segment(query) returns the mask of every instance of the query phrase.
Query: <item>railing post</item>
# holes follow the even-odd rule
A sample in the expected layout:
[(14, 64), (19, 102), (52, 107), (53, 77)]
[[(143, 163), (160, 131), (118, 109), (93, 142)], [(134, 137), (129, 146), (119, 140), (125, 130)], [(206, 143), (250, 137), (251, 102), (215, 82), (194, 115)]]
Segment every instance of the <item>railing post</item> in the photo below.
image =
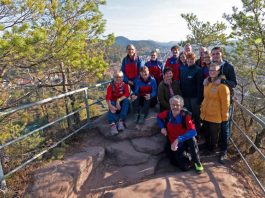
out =
[(2, 163), (0, 159), (0, 183), (1, 181), (0, 186), (1, 184), (0, 189), (4, 191), (5, 191), (7, 186), (6, 187), (6, 182), (4, 178), (4, 172), (2, 167)]
[(85, 89), (85, 101), (86, 109), (87, 119), (88, 127), (90, 124), (90, 116), (89, 111), (88, 96), (88, 89)]

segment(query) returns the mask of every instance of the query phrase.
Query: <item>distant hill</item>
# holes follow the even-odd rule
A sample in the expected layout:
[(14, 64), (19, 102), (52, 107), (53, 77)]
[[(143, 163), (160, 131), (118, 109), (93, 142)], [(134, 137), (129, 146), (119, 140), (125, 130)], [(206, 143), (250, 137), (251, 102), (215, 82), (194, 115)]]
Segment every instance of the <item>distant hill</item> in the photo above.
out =
[(120, 46), (124, 48), (129, 44), (133, 44), (138, 49), (148, 49), (150, 50), (155, 49), (157, 48), (161, 50), (165, 49), (169, 49), (172, 46), (179, 43), (177, 41), (165, 42), (158, 42), (151, 40), (131, 40), (127, 38), (122, 36), (117, 36), (115, 40), (115, 44)]

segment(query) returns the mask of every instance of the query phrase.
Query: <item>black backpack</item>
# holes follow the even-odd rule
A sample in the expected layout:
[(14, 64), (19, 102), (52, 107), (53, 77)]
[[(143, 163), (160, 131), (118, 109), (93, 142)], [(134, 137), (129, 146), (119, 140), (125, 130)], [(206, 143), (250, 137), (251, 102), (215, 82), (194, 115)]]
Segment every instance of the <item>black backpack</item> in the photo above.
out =
[[(191, 118), (192, 113), (185, 108), (183, 108), (180, 112), (181, 116), (181, 120), (182, 126), (185, 130), (187, 128), (186, 123), (186, 116), (189, 115), (190, 115)], [(165, 126), (166, 126), (170, 119), (170, 112), (172, 111), (168, 111), (167, 114), (165, 121)]]

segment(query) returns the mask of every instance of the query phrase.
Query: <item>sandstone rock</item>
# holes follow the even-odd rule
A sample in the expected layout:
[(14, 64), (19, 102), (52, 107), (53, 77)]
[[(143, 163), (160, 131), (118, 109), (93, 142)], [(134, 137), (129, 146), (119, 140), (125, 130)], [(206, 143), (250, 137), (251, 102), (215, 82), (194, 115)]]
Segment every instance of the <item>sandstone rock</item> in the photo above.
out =
[(164, 151), (164, 149), (166, 142), (166, 136), (165, 138), (162, 134), (159, 134), (149, 137), (138, 138), (131, 140), (132, 144), (137, 151), (150, 154), (155, 155), (159, 154)]
[(64, 160), (65, 161), (58, 161), (54, 162), (46, 167), (36, 172), (33, 177), (33, 184), (30, 190), (29, 195), (35, 198), (40, 197), (47, 197), (51, 198), (60, 197), (68, 197), (75, 192), (78, 192), (83, 184), (90, 174), (93, 169), (104, 159), (105, 152), (104, 148), (100, 147), (88, 147), (86, 151), (76, 154), (72, 157)]
[(134, 184), (124, 187), (124, 186), (104, 191), (104, 194), (100, 197), (105, 198), (110, 197), (121, 198), (125, 197), (136, 198), (140, 197), (142, 198), (165, 197), (176, 197), (185, 198), (194, 197), (198, 198), (213, 197), (238, 197), (261, 198), (262, 195), (254, 191), (247, 188), (248, 184), (244, 179), (241, 181), (240, 176), (231, 174), (231, 170), (227, 168), (216, 163), (205, 164), (205, 172), (201, 174), (194, 173), (196, 171), (178, 172), (169, 174), (165, 174), (155, 178), (138, 183)]
[(141, 153), (136, 151), (128, 140), (124, 140), (124, 141), (117, 142), (112, 144), (106, 148), (106, 151), (109, 157), (113, 159), (110, 163), (113, 164), (121, 166), (130, 165), (136, 165), (144, 163), (149, 160), (150, 155)]
[(155, 172), (156, 167), (159, 161), (160, 157), (151, 157), (146, 163), (134, 166), (125, 166), (120, 168), (119, 171), (125, 178), (127, 180), (132, 182), (135, 181), (145, 178), (149, 176), (153, 176)]

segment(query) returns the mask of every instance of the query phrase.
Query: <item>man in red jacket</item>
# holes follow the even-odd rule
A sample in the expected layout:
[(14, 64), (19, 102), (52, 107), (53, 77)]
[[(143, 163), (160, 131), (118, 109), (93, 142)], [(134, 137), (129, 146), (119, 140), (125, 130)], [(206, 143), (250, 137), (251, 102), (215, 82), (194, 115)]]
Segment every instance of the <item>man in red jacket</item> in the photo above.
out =
[(184, 102), (182, 96), (176, 95), (169, 99), (170, 105), (171, 110), (162, 112), (157, 115), (157, 120), (162, 134), (168, 137), (168, 144), (166, 148), (166, 152), (170, 159), (171, 163), (177, 166), (182, 170), (185, 171), (189, 169), (193, 163), (197, 172), (203, 172), (203, 167), (200, 161), (198, 146), (195, 137), (197, 135), (195, 127), (191, 119), (189, 112), (183, 108)]
[(108, 120), (111, 127), (111, 134), (114, 135), (118, 134), (118, 131), (121, 131), (125, 129), (124, 122), (126, 118), (128, 113), (129, 105), (130, 104), (128, 98), (130, 94), (129, 88), (128, 84), (124, 83), (123, 80), (123, 73), (124, 72), (120, 71), (114, 73), (114, 80), (109, 84), (107, 88), (106, 101), (109, 109), (108, 114)]
[(178, 60), (179, 52), (179, 46), (177, 45), (171, 47), (172, 56), (166, 60), (165, 67), (166, 68), (168, 67), (172, 69), (173, 75), (173, 80), (175, 80), (179, 81), (179, 69), (180, 65)]

